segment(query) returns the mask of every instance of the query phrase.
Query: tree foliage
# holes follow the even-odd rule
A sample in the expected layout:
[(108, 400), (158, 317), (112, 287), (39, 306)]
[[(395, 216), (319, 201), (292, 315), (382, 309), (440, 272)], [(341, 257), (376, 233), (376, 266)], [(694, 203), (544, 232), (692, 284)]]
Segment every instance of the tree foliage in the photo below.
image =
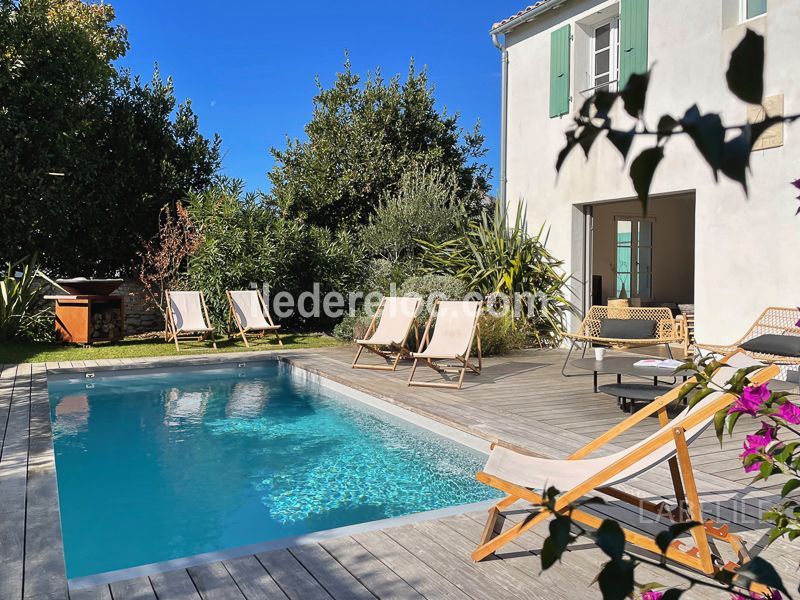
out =
[(177, 107), (171, 80), (163, 81), (157, 69), (148, 84), (113, 65), (128, 49), (127, 30), (114, 22), (114, 8), (107, 4), (87, 4), (78, 0), (0, 0), (0, 215), (0, 259), (9, 260), (38, 249), (43, 265), (58, 274), (107, 275), (128, 270), (142, 239), (149, 239), (158, 232), (160, 207), (176, 202), (191, 188), (206, 187), (219, 166), (219, 138), (207, 139), (199, 133), (197, 118), (188, 102)]
[(412, 63), (404, 83), (397, 76), (385, 81), (379, 71), (363, 80), (353, 72), (348, 59), (330, 89), (319, 83), (311, 120), (305, 127), (306, 140), (288, 140), (285, 149), (271, 149), (277, 165), (269, 174), (274, 201), (289, 215), (303, 218), (310, 224), (334, 229), (366, 224), (383, 196), (397, 191), (402, 174), (415, 165), (446, 169), (456, 174), (456, 195), (452, 200), (465, 205), (472, 214), (477, 212), (488, 190), (489, 169), (481, 160), (485, 153), (483, 138), (478, 125), (470, 131), (464, 131), (459, 124), (459, 115), (437, 110), (433, 88), (429, 85), (426, 71), (417, 72)]

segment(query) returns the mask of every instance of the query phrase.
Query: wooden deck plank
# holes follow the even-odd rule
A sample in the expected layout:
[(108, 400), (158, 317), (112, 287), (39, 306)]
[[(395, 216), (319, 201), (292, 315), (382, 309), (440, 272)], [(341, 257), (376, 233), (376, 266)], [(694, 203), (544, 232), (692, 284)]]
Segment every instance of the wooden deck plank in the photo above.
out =
[(352, 598), (356, 600), (374, 600), (375, 596), (371, 593), (348, 571), (317, 543), (290, 548), (289, 551), (295, 558), (333, 598)]
[(109, 586), (105, 585), (79, 590), (70, 591), (69, 596), (70, 600), (113, 600)]
[(150, 582), (156, 595), (159, 600), (167, 599), (174, 600), (201, 600), (201, 596), (194, 584), (191, 578), (186, 570), (178, 570), (149, 576)]
[(248, 600), (283, 600), (288, 598), (254, 555), (240, 558), (228, 560), (223, 563), (241, 591)]
[(311, 600), (323, 599), (327, 600), (331, 597), (306, 569), (286, 550), (277, 550), (256, 555), (258, 559), (272, 578), (289, 598), (300, 600), (306, 599)]
[(111, 593), (113, 600), (158, 600), (148, 577), (138, 577), (138, 578), (115, 582), (110, 584)]
[(216, 562), (189, 568), (187, 570), (196, 588), (200, 594), (203, 600), (241, 600), (245, 598), (229, 573), (221, 562)]

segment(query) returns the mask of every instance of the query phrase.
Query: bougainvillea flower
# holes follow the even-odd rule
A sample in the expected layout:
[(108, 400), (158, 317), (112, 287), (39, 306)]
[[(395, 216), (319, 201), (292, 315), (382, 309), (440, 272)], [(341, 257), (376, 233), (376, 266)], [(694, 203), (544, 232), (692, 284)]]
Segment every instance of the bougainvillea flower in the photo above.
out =
[(758, 410), (766, 400), (770, 398), (771, 393), (765, 384), (755, 386), (749, 386), (744, 388), (741, 395), (728, 410), (728, 414), (737, 412), (748, 414), (752, 416), (756, 416)]
[(642, 600), (661, 600), (663, 597), (663, 592), (654, 590), (644, 591), (642, 595)]
[(777, 415), (783, 419), (788, 423), (797, 425), (800, 424), (800, 407), (790, 402), (786, 402), (778, 409)]
[[(775, 440), (775, 428), (765, 423), (761, 430), (757, 433), (752, 435), (747, 435), (743, 446), (744, 452), (739, 456), (744, 462), (748, 456), (762, 453), (769, 444)], [(751, 472), (759, 469), (763, 461), (756, 461), (744, 467), (745, 472)]]

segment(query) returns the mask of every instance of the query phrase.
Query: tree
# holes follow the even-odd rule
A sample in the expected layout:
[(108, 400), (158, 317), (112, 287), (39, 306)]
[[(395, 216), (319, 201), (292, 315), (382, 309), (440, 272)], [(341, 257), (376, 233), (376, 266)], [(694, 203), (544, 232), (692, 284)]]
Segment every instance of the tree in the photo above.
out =
[(188, 102), (177, 107), (171, 80), (163, 81), (157, 69), (150, 83), (145, 84), (113, 65), (129, 48), (125, 27), (114, 23), (115, 13), (109, 4), (87, 4), (78, 0), (0, 0), (0, 215), (0, 258), (8, 261), (37, 249), (44, 267), (59, 274), (108, 275), (128, 271), (142, 240), (151, 238), (158, 232), (160, 208), (166, 203), (176, 203), (189, 189), (207, 187), (219, 166), (219, 139), (208, 140), (199, 133), (198, 121)]
[(433, 88), (429, 85), (426, 72), (417, 72), (412, 61), (405, 83), (401, 83), (398, 75), (385, 82), (379, 71), (362, 82), (360, 77), (352, 72), (350, 62), (346, 60), (332, 87), (327, 90), (319, 83), (311, 122), (305, 126), (307, 141), (288, 140), (285, 150), (271, 149), (277, 164), (270, 173), (273, 201), (290, 215), (303, 218), (311, 224), (335, 229), (366, 224), (383, 195), (397, 190), (402, 173), (414, 165), (423, 164), (430, 168), (442, 168), (455, 171), (457, 180), (457, 202), (463, 203), (472, 214), (477, 213), (488, 190), (489, 167), (480, 161), (485, 152), (479, 126), (465, 132), (459, 124), (459, 115), (437, 110)]

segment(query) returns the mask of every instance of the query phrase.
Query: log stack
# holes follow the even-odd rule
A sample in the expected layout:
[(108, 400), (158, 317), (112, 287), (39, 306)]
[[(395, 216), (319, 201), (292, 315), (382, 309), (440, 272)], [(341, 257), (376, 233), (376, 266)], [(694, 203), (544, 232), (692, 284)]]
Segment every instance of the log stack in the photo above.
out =
[(123, 325), (120, 310), (111, 308), (112, 309), (101, 310), (95, 311), (91, 316), (89, 327), (89, 336), (91, 340), (115, 340), (121, 338)]

